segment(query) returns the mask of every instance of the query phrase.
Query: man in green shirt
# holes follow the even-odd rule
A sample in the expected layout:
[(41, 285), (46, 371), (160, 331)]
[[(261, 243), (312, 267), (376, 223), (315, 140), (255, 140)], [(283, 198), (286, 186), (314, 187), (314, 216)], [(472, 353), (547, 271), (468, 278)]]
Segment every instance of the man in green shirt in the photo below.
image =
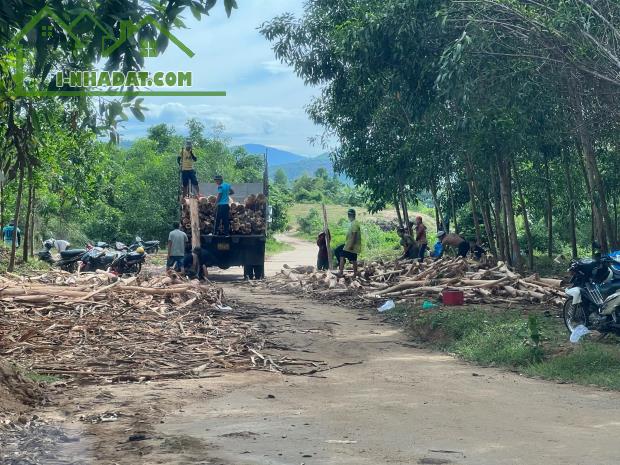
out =
[(359, 222), (356, 219), (356, 211), (353, 209), (348, 209), (348, 217), (350, 224), (346, 237), (346, 242), (335, 249), (335, 255), (339, 262), (339, 270), (338, 277), (343, 277), (345, 262), (347, 259), (353, 266), (355, 277), (359, 276), (357, 258), (359, 253), (361, 253), (361, 230)]

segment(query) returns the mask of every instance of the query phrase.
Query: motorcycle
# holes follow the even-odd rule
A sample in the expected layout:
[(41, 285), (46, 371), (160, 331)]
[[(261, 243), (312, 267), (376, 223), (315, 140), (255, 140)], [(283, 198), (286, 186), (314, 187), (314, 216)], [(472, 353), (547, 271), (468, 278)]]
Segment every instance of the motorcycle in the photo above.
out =
[(572, 333), (580, 324), (591, 330), (596, 330), (602, 333), (607, 332), (615, 332), (620, 333), (620, 262), (613, 257), (607, 256), (590, 259), (573, 260), (568, 271), (571, 275), (570, 286), (565, 292), (568, 297), (563, 307), (563, 317), (566, 327)]
[(159, 250), (160, 245), (160, 241), (155, 240), (153, 241), (143, 241), (140, 236), (136, 236), (135, 241), (129, 246), (129, 250), (134, 251), (139, 247), (142, 247), (146, 253), (152, 254), (156, 254)]
[(51, 238), (43, 242), (44, 249), (37, 253), (37, 257), (41, 260), (53, 266), (58, 267), (64, 271), (72, 273), (77, 271), (80, 262), (88, 251), (85, 249), (70, 249), (60, 252), (60, 260), (55, 260), (51, 253), (52, 248), (54, 248), (54, 242)]
[(125, 252), (114, 251), (110, 252), (106, 249), (98, 247), (94, 247), (85, 254), (82, 261), (81, 271), (86, 272), (92, 272), (98, 270), (108, 270), (120, 275), (127, 274), (138, 274), (141, 270), (142, 266), (145, 261), (146, 255), (143, 249), (139, 248), (135, 251), (123, 251)]
[(110, 265), (110, 269), (120, 275), (127, 274), (136, 274), (140, 273), (142, 266), (145, 262), (146, 254), (142, 248), (139, 248), (135, 251), (128, 251), (118, 254), (117, 256)]

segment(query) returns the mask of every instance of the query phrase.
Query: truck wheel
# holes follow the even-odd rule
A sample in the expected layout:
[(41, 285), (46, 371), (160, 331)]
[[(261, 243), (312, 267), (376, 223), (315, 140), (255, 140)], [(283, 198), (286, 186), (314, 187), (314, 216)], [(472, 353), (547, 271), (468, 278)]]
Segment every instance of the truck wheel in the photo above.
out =
[(257, 266), (253, 266), (254, 274), (254, 279), (256, 280), (260, 280), (264, 279), (264, 265), (255, 265)]
[(244, 265), (243, 270), (244, 268), (244, 279), (249, 279), (249, 280), (253, 279), (253, 266), (249, 265)]

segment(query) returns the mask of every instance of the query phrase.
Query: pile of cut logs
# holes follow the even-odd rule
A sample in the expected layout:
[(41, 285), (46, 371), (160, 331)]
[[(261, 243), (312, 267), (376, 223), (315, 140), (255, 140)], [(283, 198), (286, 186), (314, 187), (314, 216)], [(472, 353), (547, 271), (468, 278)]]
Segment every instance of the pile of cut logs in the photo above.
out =
[[(266, 212), (267, 198), (262, 194), (248, 196), (243, 203), (232, 203), (230, 206), (230, 233), (236, 235), (261, 235), (265, 233), (266, 229), (265, 210)], [(202, 234), (210, 234), (214, 232), (217, 209), (215, 196), (203, 197), (199, 199), (199, 207), (200, 229)], [(187, 232), (191, 231), (190, 208), (184, 208), (183, 211), (182, 223), (183, 229)], [(218, 234), (223, 232), (221, 225)]]
[(303, 267), (291, 268), (285, 265), (280, 274), (267, 284), (277, 290), (311, 293), (320, 292), (323, 296), (354, 294), (361, 298), (370, 300), (387, 299), (439, 299), (444, 290), (463, 290), (466, 303), (540, 303), (560, 305), (564, 302), (564, 293), (559, 279), (542, 278), (536, 274), (524, 276), (512, 271), (501, 262), (495, 267), (487, 267), (479, 263), (459, 258), (433, 261), (429, 259), (423, 262), (414, 261), (374, 262), (364, 265), (360, 277), (354, 278), (350, 273), (339, 279), (334, 272), (319, 272), (313, 267)]
[(214, 369), (263, 369), (285, 373), (294, 365), (321, 367), (315, 363), (278, 358), (261, 353), (265, 346), (265, 339), (259, 327), (251, 322), (245, 314), (241, 315), (223, 305), (223, 289), (174, 277), (159, 276), (143, 281), (135, 277), (121, 279), (103, 272), (77, 275), (61, 272), (51, 272), (37, 277), (25, 278), (14, 275), (0, 275), (0, 358), (38, 373), (84, 380), (130, 381), (191, 376), (209, 377)]

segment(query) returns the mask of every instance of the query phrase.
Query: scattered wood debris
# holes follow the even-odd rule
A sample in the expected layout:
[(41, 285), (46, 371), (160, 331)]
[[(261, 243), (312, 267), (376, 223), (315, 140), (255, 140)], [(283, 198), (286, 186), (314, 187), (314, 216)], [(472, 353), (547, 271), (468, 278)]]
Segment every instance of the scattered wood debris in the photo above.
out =
[(542, 278), (536, 274), (526, 277), (512, 271), (502, 262), (493, 267), (460, 258), (434, 260), (427, 259), (423, 262), (409, 260), (386, 262), (372, 262), (363, 266), (360, 277), (355, 278), (349, 273), (339, 280), (334, 272), (319, 272), (313, 267), (303, 267), (291, 268), (285, 265), (280, 274), (267, 283), (272, 289), (288, 292), (315, 293), (319, 292), (325, 297), (349, 296), (354, 295), (359, 299), (373, 300), (390, 298), (407, 299), (423, 298), (428, 299), (439, 299), (444, 290), (458, 290), (463, 291), (466, 303), (480, 303), (495, 304), (499, 303), (520, 304), (527, 304), (531, 303), (560, 305), (565, 301), (560, 279)]
[[(8, 275), (0, 277), (0, 356), (26, 369), (42, 374), (94, 381), (140, 381), (150, 379), (213, 376), (212, 369), (263, 369), (285, 373), (288, 362), (263, 353), (265, 341), (261, 328), (255, 323), (246, 321), (233, 312), (222, 311), (223, 290), (213, 285), (162, 276), (143, 281), (135, 277), (121, 279), (103, 272), (73, 275), (61, 271), (30, 278)], [(312, 367), (311, 363), (297, 362)]]

